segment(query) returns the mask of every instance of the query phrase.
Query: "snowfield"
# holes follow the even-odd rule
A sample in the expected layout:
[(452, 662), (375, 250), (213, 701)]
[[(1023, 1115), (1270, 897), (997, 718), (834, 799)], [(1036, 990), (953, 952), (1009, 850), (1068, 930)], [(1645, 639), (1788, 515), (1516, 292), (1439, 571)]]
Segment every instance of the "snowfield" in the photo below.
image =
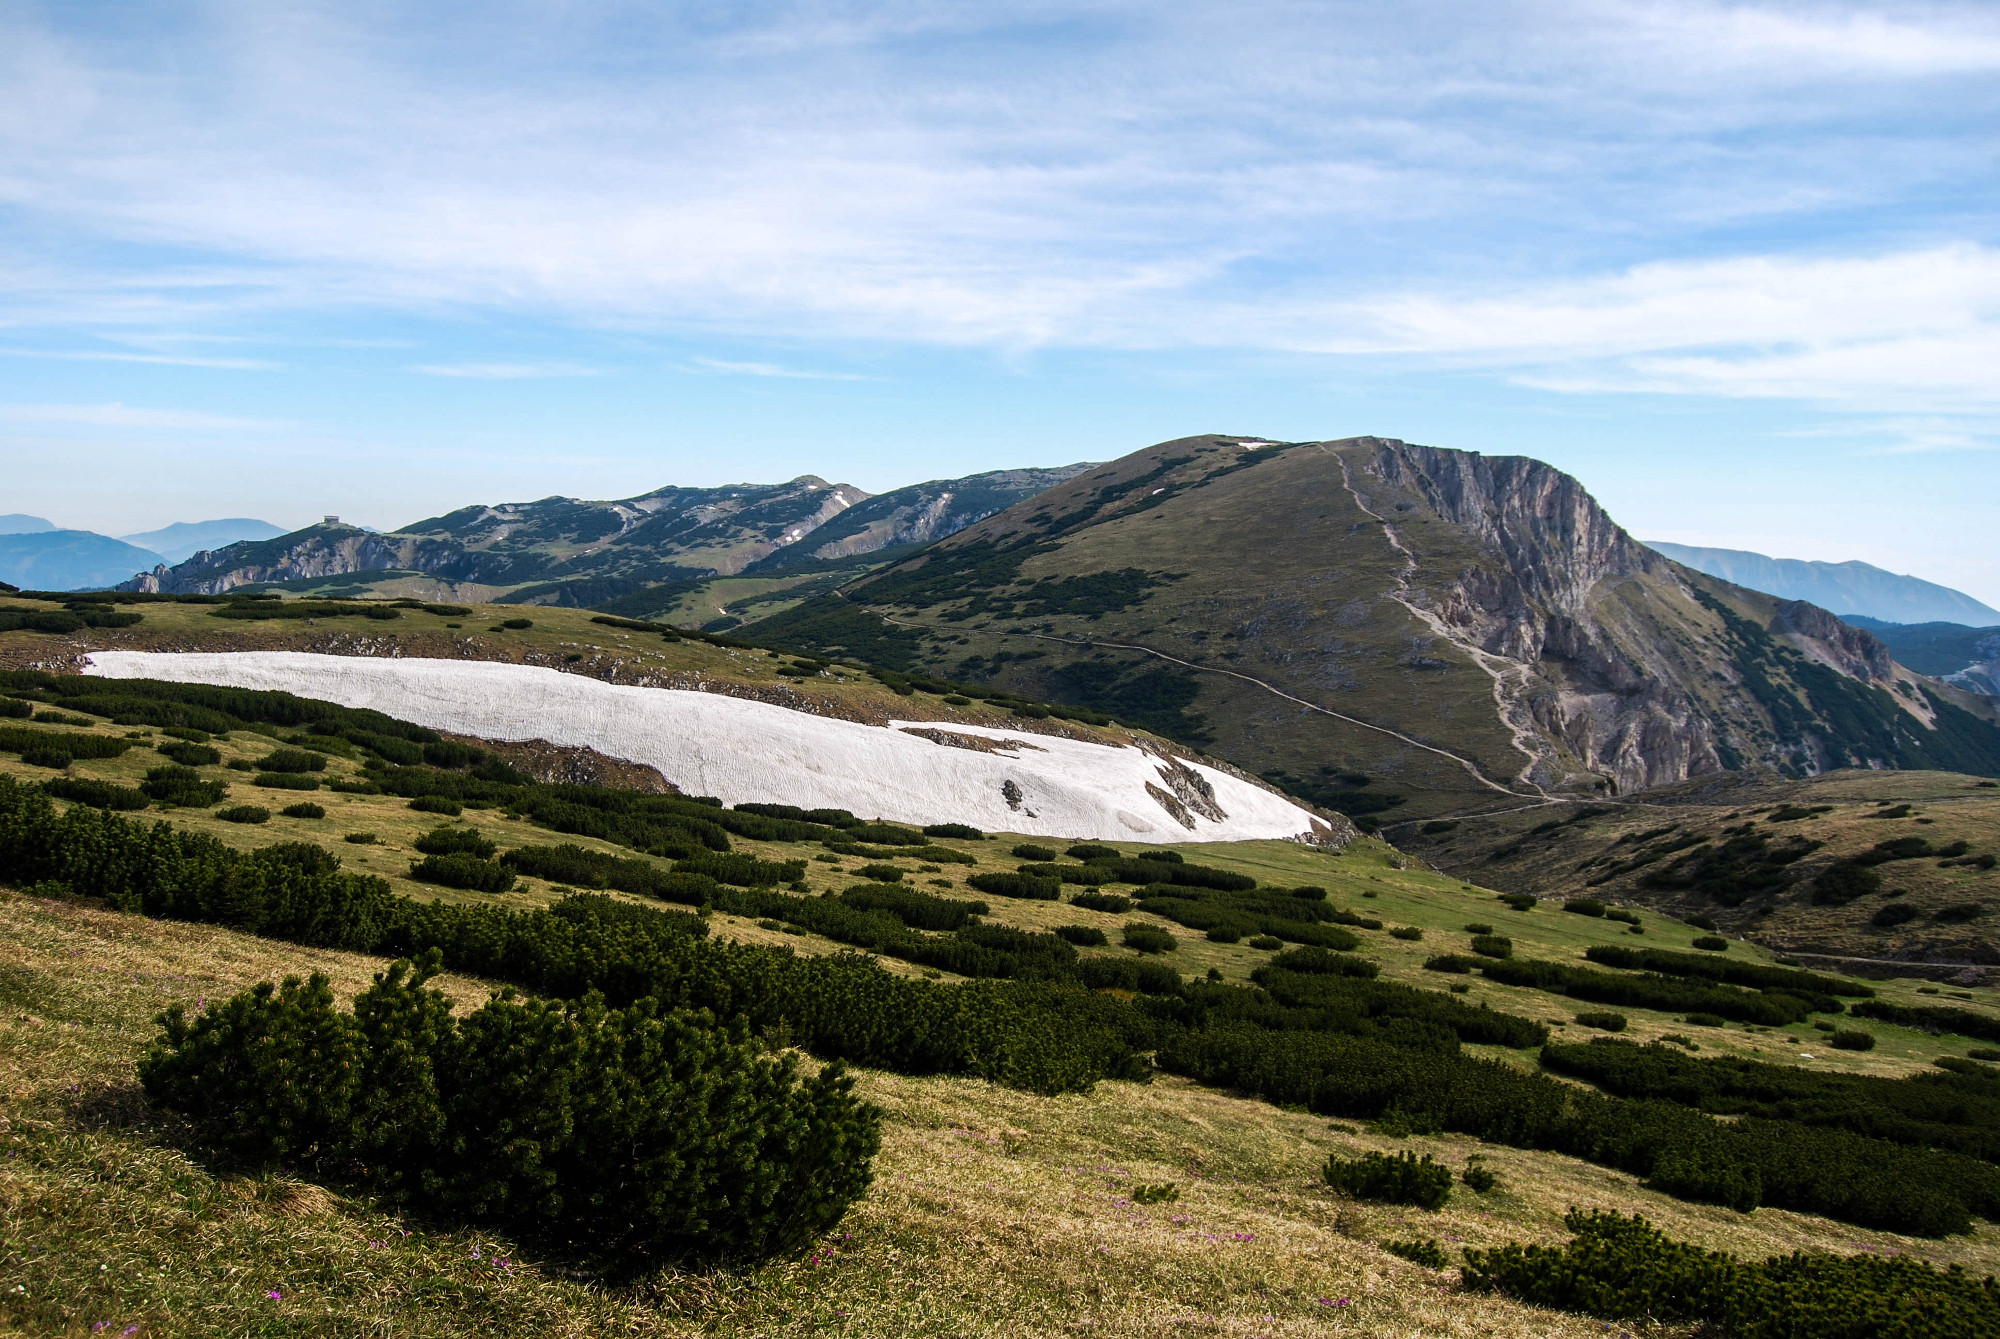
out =
[(289, 652), (196, 653), (96, 652), (86, 674), (271, 690), (372, 710), (428, 728), (495, 741), (545, 740), (651, 766), (687, 793), (717, 796), (728, 804), (756, 801), (848, 809), (860, 816), (920, 824), (959, 822), (990, 830), (1063, 838), (1106, 838), (1160, 843), (1280, 838), (1329, 841), (1336, 836), (1323, 821), (1283, 797), (1215, 769), (1141, 749), (944, 722), (892, 722), (885, 727), (810, 715), (767, 703), (702, 692), (614, 685), (550, 669), (496, 662), (340, 656)]

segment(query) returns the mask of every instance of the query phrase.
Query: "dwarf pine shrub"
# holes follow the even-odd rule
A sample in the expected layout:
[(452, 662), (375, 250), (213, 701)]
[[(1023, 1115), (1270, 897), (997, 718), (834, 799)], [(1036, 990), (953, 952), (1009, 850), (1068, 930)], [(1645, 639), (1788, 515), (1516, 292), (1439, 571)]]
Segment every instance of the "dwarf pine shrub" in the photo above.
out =
[(1405, 1152), (1387, 1156), (1371, 1151), (1357, 1159), (1345, 1160), (1332, 1155), (1323, 1170), (1323, 1178), (1331, 1188), (1359, 1199), (1416, 1206), (1431, 1212), (1441, 1208), (1448, 1200), (1453, 1177), (1450, 1169), (1436, 1162), (1431, 1156)]
[(233, 1162), (252, 1168), (293, 1167), (358, 1178), (372, 1190), (458, 1219), (507, 1222), (586, 1243), (607, 1254), (747, 1261), (794, 1252), (833, 1226), (866, 1187), (879, 1141), (879, 1112), (856, 1099), (838, 1063), (805, 1080), (790, 1058), (772, 1058), (741, 1022), (726, 1028), (701, 1011), (663, 1010), (651, 999), (613, 1010), (593, 995), (569, 1004), (500, 997), (459, 1021), (444, 996), (425, 986), (438, 961), (434, 953), (419, 971), (398, 961), (344, 1015), (335, 1006), (325, 976), (260, 985), (189, 1018), (177, 1005), (161, 1017), (163, 1032), (141, 1064), (141, 1079), (154, 1102), (189, 1117), (202, 1140)]

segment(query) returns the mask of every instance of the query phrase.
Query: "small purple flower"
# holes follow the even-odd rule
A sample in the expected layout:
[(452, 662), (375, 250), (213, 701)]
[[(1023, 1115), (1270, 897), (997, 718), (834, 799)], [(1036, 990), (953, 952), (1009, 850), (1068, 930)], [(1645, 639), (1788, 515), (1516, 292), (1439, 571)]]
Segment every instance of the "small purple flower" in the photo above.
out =
[(274, 1301), (282, 1301), (282, 1295), (280, 1291), (276, 1289), (267, 1290), (267, 1299)]

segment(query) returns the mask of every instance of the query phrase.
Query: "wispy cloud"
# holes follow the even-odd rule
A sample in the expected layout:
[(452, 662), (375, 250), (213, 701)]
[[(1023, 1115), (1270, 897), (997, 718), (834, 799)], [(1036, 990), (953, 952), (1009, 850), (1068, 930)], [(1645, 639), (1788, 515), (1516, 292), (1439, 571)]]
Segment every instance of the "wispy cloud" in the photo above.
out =
[(71, 351), (0, 348), (0, 356), (94, 362), (114, 362), (228, 370), (279, 370), (284, 364), (269, 360), (188, 355), (116, 352), (102, 351)]
[(430, 364), (413, 366), (408, 370), (427, 376), (484, 380), (511, 380), (603, 376), (602, 370), (570, 363), (494, 363)]
[(728, 374), (773, 378), (842, 381), (860, 381), (873, 379), (862, 375), (788, 368), (773, 363), (732, 361), (698, 357), (692, 360), (693, 364), (703, 370)]
[(27, 423), (72, 424), (107, 428), (229, 430), (276, 429), (292, 426), (282, 421), (190, 411), (132, 407), (116, 403), (86, 405), (54, 404), (0, 406), (0, 421)]

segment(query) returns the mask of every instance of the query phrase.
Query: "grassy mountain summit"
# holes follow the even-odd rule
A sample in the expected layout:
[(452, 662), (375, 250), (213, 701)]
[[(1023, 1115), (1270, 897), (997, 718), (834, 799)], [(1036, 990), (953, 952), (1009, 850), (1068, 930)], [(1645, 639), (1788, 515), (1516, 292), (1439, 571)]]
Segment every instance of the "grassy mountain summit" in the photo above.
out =
[(1747, 591), (1677, 564), (1631, 539), (1575, 479), (1530, 458), (1485, 456), (1377, 438), (1286, 444), (1207, 435), (1162, 443), (1074, 477), (891, 566), (752, 626), (760, 640), (810, 645), (1091, 707), (1196, 743), (1329, 806), (1362, 816), (1408, 805), (1397, 817), (1569, 795), (1619, 794), (1759, 764), (1802, 775), (1848, 765), (2000, 772), (2000, 734), (1976, 700), (1904, 670), (1874, 638), (1809, 605)]

